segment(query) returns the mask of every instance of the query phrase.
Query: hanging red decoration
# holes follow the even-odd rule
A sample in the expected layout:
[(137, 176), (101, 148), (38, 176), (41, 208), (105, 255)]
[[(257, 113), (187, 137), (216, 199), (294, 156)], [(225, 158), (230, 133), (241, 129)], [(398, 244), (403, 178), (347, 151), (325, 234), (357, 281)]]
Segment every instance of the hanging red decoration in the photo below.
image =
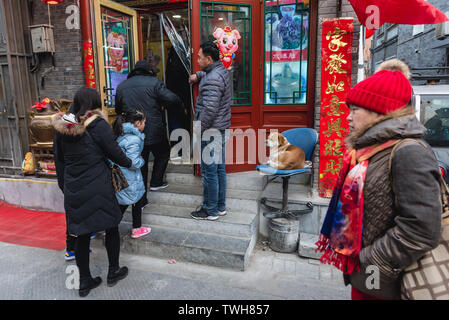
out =
[(62, 0), (43, 0), (41, 1), (49, 5), (56, 5), (62, 2)]

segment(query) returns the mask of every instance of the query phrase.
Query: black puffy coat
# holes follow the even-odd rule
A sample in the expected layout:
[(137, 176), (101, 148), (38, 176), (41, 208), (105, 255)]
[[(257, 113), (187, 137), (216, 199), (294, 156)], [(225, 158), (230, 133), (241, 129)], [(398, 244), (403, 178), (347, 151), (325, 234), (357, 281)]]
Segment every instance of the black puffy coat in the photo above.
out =
[(67, 216), (69, 234), (77, 236), (108, 229), (118, 226), (122, 218), (122, 214), (113, 189), (110, 169), (106, 162), (108, 158), (124, 167), (131, 167), (131, 162), (116, 143), (112, 129), (100, 112), (92, 111), (91, 116), (72, 126), (62, 119), (62, 113), (57, 114), (51, 119), (56, 132), (53, 149), (58, 180), (58, 184), (64, 194), (64, 205)]
[(168, 89), (160, 79), (148, 73), (143, 72), (133, 72), (133, 75), (123, 82), (117, 87), (115, 101), (115, 111), (118, 114), (130, 109), (140, 108), (144, 110), (146, 114), (146, 123), (144, 131), (145, 135), (145, 145), (156, 144), (167, 140), (166, 125), (163, 112), (162, 105), (172, 110), (177, 111), (183, 114), (184, 107), (183, 103), (179, 97)]

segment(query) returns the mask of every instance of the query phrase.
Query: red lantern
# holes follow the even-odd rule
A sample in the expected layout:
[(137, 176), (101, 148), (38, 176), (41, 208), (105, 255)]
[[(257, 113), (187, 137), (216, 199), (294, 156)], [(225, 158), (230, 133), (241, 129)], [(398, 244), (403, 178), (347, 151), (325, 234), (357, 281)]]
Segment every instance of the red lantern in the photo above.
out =
[(56, 5), (62, 2), (62, 0), (43, 0), (41, 1), (49, 5)]

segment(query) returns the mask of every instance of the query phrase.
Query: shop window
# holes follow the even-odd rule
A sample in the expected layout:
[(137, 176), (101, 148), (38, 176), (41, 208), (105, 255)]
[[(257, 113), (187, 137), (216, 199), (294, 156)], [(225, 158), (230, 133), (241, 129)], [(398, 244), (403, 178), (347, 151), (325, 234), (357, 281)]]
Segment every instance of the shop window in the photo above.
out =
[(132, 51), (133, 53), (134, 47), (132, 33), (132, 18), (125, 14), (101, 7), (101, 22), (103, 43), (104, 69), (106, 84), (106, 99), (105, 103), (107, 107), (115, 107), (114, 99), (116, 89), (121, 82), (126, 80), (131, 68), (134, 64)]
[(265, 61), (264, 66), (264, 104), (307, 104), (308, 69), (310, 16), (309, 0), (276, 0), (272, 1), (266, 0), (264, 7), (264, 23), (265, 27), (264, 46), (265, 52), (264, 57)]
[(387, 41), (392, 39), (398, 36), (398, 26), (396, 25), (392, 25), (392, 26), (388, 28), (387, 33)]
[(231, 90), (233, 106), (244, 106), (251, 105), (251, 36), (251, 6), (244, 4), (224, 4), (209, 2), (201, 2), (201, 43), (208, 41), (217, 41), (220, 49), (220, 56), (225, 67), (230, 70), (232, 82)]

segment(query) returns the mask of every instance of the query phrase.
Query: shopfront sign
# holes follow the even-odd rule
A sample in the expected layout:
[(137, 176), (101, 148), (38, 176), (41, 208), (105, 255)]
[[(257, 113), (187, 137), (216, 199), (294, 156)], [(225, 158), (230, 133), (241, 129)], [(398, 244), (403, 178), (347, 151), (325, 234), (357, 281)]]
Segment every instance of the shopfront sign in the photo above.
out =
[(320, 137), (319, 168), (319, 196), (324, 197), (331, 197), (333, 188), (337, 180), (342, 164), (344, 149), (344, 140), (348, 132), (348, 126), (347, 117), (350, 110), (345, 103), (346, 94), (351, 87), (352, 49), (353, 27), (353, 18), (337, 19), (325, 20), (322, 25), (321, 80)]

